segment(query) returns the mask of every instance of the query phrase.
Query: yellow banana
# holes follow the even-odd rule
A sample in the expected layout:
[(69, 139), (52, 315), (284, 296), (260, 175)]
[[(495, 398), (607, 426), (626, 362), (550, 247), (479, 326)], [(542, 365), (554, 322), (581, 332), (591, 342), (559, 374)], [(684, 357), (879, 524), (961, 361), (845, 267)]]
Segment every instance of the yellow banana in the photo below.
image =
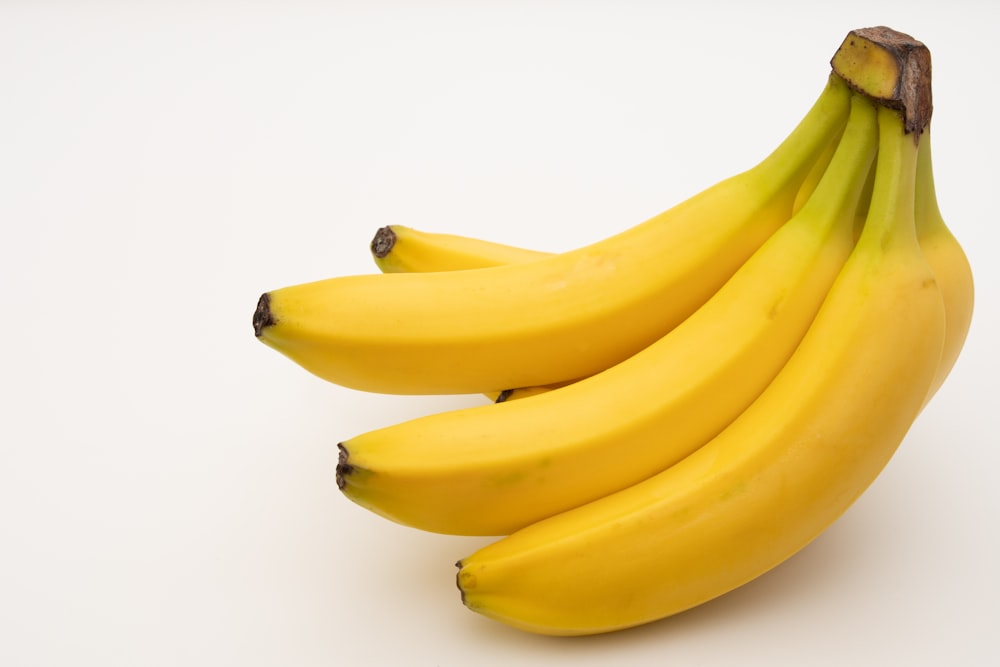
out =
[(799, 188), (818, 156), (846, 122), (850, 94), (842, 80), (832, 75), (812, 108), (788, 138), (757, 166), (727, 179), (650, 220), (589, 246), (526, 262), (465, 271), (347, 276), (279, 289), (262, 295), (252, 320), (257, 338), (323, 379), (356, 389), (388, 393), (475, 393), (555, 383), (592, 375), (629, 357), (661, 337), (702, 305), (789, 216)]
[(915, 236), (914, 190), (917, 149), (913, 134), (906, 134), (898, 112), (882, 106), (878, 111), (880, 132), (875, 185), (868, 218), (857, 245), (799, 348), (765, 392), (721, 434), (685, 459), (642, 483), (529, 526), (460, 560), (457, 579), (464, 603), (474, 611), (531, 632), (566, 635), (599, 633), (644, 623), (683, 611), (739, 587), (787, 559), (816, 537), (852, 504), (882, 470), (916, 418), (939, 365), (945, 326), (941, 294)]
[(384, 273), (406, 273), (462, 270), (518, 263), (547, 256), (545, 253), (459, 235), (427, 232), (400, 225), (392, 225), (378, 229), (370, 245), (371, 254), (378, 268)]
[(868, 99), (856, 97), (841, 143), (817, 188), (799, 214), (777, 230), (706, 304), (664, 337), (614, 367), (566, 387), (512, 403), (481, 406), (426, 416), (342, 441), (337, 483), (350, 500), (392, 520), (429, 531), (471, 535), (500, 535), (634, 484), (680, 460), (719, 433), (767, 387), (797, 347), (852, 249), (855, 211), (879, 140), (875, 109)]
[(974, 306), (974, 284), (972, 271), (965, 252), (944, 221), (938, 205), (932, 167), (930, 130), (929, 126), (920, 140), (917, 169), (917, 190), (915, 206), (916, 226), (922, 250), (939, 284), (946, 308), (947, 324), (942, 359), (927, 399), (931, 399), (944, 382), (954, 365), (964, 345), (971, 323)]

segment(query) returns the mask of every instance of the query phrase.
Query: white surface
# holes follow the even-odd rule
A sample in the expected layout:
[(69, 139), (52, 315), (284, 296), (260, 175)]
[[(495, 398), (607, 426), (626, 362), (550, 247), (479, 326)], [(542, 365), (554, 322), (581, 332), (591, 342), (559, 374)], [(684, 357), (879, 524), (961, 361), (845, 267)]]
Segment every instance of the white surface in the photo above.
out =
[[(0, 462), (0, 665), (612, 665), (983, 665), (1000, 663), (994, 632), (1000, 626), (998, 444), (997, 166), (995, 13), (986, 3), (838, 2), (824, 6), (739, 3), (672, 9), (665, 3), (395, 3), (0, 3), (0, 269), (6, 290), (2, 353), (3, 436)], [(846, 516), (798, 557), (743, 589), (677, 618), (609, 636), (567, 641), (525, 635), (470, 613), (459, 604), (452, 563), (485, 541), (428, 535), (387, 523), (340, 498), (333, 479), (337, 440), (418, 414), (478, 402), (473, 397), (385, 397), (344, 390), (318, 381), (254, 340), (249, 319), (261, 291), (311, 279), (373, 270), (366, 246), (376, 228), (392, 222), (552, 250), (566, 249), (622, 229), (759, 160), (791, 129), (820, 91), (833, 51), (850, 28), (888, 23), (928, 43), (935, 63), (935, 156), (942, 208), (974, 262), (979, 304), (967, 349), (946, 386), (919, 420), (888, 469)]]

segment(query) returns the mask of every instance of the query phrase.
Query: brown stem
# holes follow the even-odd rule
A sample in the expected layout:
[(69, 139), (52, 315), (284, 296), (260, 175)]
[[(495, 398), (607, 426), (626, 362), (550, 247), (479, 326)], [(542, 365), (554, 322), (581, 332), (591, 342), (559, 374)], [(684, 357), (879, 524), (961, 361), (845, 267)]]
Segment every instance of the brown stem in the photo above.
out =
[(831, 60), (833, 71), (842, 78), (855, 90), (870, 97), (878, 103), (902, 112), (906, 132), (915, 134), (915, 140), (926, 128), (930, 121), (932, 113), (931, 58), (929, 48), (909, 35), (882, 26), (852, 30), (848, 35)]

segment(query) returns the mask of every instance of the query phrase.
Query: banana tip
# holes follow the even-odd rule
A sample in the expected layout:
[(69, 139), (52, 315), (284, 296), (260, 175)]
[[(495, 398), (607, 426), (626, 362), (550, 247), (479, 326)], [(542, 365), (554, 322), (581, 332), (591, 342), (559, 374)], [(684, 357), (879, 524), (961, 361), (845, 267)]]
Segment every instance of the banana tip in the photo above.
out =
[(456, 585), (460, 592), (460, 596), (462, 604), (466, 604), (466, 592), (463, 586), (463, 573), (462, 569), (464, 564), (462, 560), (458, 560), (455, 564), (459, 571), (456, 574)]
[(270, 297), (269, 293), (265, 293), (260, 296), (252, 321), (256, 338), (260, 337), (264, 329), (276, 323), (276, 320), (270, 310)]
[(390, 226), (385, 226), (378, 229), (370, 245), (371, 252), (375, 258), (381, 259), (387, 256), (393, 247), (396, 241), (396, 234)]
[(341, 442), (337, 446), (339, 451), (338, 458), (338, 462), (336, 468), (336, 482), (339, 490), (343, 490), (346, 485), (346, 476), (352, 472), (353, 466), (348, 462), (349, 454), (347, 450)]

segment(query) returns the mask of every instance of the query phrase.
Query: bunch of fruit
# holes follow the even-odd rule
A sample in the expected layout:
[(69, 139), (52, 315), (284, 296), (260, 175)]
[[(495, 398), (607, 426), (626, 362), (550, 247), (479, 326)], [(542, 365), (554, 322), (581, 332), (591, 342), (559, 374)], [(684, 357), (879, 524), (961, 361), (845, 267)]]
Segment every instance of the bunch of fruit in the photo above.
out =
[(568, 635), (608, 632), (669, 616), (724, 594), (780, 564), (816, 537), (850, 506), (882, 470), (920, 412), (944, 381), (961, 350), (973, 312), (973, 281), (967, 258), (941, 218), (935, 195), (930, 152), (930, 55), (925, 46), (907, 35), (880, 26), (852, 31), (835, 53), (828, 79), (815, 103), (791, 134), (759, 164), (636, 226), (583, 248), (552, 254), (397, 226), (379, 229), (370, 248), (382, 273), (332, 278), (263, 294), (252, 320), (257, 337), (307, 370), (334, 383), (364, 391), (403, 394), (483, 393), (495, 400), (392, 425), (341, 442), (336, 482), (350, 500), (395, 522), (440, 533), (502, 537), (459, 562), (457, 580), (465, 606), (528, 632)]

